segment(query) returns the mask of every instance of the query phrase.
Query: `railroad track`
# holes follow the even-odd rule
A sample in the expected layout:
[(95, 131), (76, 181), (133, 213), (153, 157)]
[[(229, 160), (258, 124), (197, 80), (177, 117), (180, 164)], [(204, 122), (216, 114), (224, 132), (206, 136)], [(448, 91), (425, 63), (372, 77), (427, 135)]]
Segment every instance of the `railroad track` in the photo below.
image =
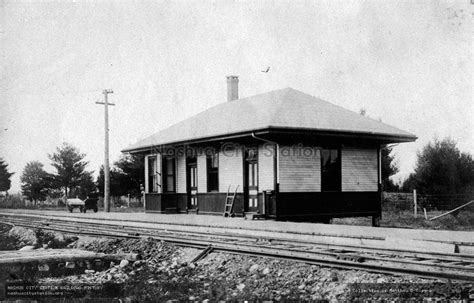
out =
[(192, 247), (225, 252), (294, 260), (307, 263), (346, 269), (364, 270), (371, 272), (402, 275), (414, 275), (422, 277), (466, 281), (474, 281), (474, 255), (447, 253), (433, 253), (406, 251), (399, 249), (378, 249), (352, 245), (334, 245), (321, 242), (311, 241), (280, 239), (276, 237), (266, 237), (227, 233), (200, 232), (191, 230), (185, 231), (177, 229), (144, 228), (121, 225), (120, 226), (96, 222), (77, 222), (69, 220), (16, 215), (0, 215), (0, 222), (12, 225), (58, 231), (73, 234), (79, 234), (102, 237), (138, 239), (150, 237), (179, 245)]

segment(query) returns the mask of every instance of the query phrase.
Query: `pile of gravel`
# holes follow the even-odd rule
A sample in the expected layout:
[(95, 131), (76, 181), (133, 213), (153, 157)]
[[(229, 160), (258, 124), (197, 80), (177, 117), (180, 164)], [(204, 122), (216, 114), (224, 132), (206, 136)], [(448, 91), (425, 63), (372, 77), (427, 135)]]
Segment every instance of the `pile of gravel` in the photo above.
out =
[[(449, 292), (454, 286), (441, 283), (434, 287), (438, 293), (429, 293), (415, 290), (433, 289), (433, 281), (409, 276), (402, 277), (349, 270), (340, 270), (290, 261), (214, 252), (197, 264), (189, 262), (202, 251), (194, 248), (183, 248), (152, 239), (134, 240), (112, 240), (97, 239), (87, 242), (82, 242), (79, 247), (99, 252), (110, 253), (141, 253), (142, 260), (131, 262), (124, 260), (119, 264), (112, 264), (110, 269), (100, 272), (90, 271), (81, 276), (68, 277), (62, 282), (73, 283), (119, 283), (122, 290), (120, 296), (134, 302), (148, 301), (185, 300), (239, 300), (338, 300), (374, 299), (379, 300), (400, 298), (404, 300), (411, 299), (417, 300), (429, 297), (445, 299), (458, 299), (469, 296), (468, 290), (472, 289), (472, 285), (461, 285), (457, 292)], [(392, 288), (397, 291), (388, 292)]]
[(0, 237), (0, 250), (18, 250), (26, 247), (32, 249), (45, 248), (64, 248), (78, 239), (78, 237), (57, 232), (49, 231), (42, 229), (31, 229), (18, 226), (14, 226), (6, 232), (2, 233)]

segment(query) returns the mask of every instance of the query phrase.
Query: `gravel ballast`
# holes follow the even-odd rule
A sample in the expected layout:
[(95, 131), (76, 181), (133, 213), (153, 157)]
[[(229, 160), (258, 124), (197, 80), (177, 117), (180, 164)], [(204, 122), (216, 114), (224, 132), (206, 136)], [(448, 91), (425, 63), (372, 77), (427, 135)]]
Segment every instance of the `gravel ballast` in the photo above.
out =
[(396, 276), (352, 270), (341, 270), (285, 260), (215, 252), (210, 254), (196, 264), (189, 262), (202, 251), (194, 248), (180, 247), (149, 238), (140, 240), (120, 240), (80, 238), (74, 247), (107, 253), (139, 253), (143, 259), (133, 262), (121, 262), (102, 272), (89, 272), (82, 275), (63, 278), (61, 283), (120, 283), (123, 297), (133, 302), (177, 300), (213, 300), (299, 300), (308, 301), (319, 300), (332, 301), (366, 299), (384, 300), (389, 299), (456, 299), (468, 298), (473, 284), (455, 284), (409, 276)]
[(43, 231), (16, 228), (9, 231), (9, 237), (16, 240), (11, 242), (8, 248), (20, 249), (29, 245), (36, 249), (52, 249), (62, 247), (76, 248), (111, 254), (140, 254), (138, 260), (123, 260), (112, 264), (106, 270), (98, 271), (86, 269), (83, 274), (56, 278), (38, 278), (37, 283), (43, 285), (63, 285), (67, 286), (88, 285), (111, 286), (114, 291), (78, 294), (91, 298), (105, 297), (118, 298), (125, 302), (165, 301), (172, 300), (187, 301), (224, 300), (228, 301), (261, 300), (285, 301), (289, 300), (310, 301), (384, 300), (429, 300), (474, 300), (473, 283), (451, 283), (447, 281), (425, 279), (411, 276), (395, 276), (362, 271), (337, 269), (286, 260), (217, 252), (212, 252), (197, 263), (190, 262), (201, 253), (202, 249), (177, 246), (154, 239), (148, 238), (128, 240), (87, 237), (76, 237)]

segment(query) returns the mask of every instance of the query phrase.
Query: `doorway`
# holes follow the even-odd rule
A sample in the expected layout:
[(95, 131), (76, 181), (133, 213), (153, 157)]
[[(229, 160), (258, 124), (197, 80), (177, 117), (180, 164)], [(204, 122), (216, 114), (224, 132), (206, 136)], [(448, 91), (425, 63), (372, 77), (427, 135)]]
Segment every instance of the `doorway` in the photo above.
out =
[(193, 210), (197, 209), (197, 192), (198, 188), (197, 187), (197, 159), (195, 158), (188, 158), (187, 161), (186, 165), (187, 189), (187, 195), (188, 199), (187, 204), (188, 210)]
[(252, 147), (245, 150), (244, 161), (244, 195), (246, 212), (255, 213), (259, 210), (258, 189), (258, 151), (256, 147)]

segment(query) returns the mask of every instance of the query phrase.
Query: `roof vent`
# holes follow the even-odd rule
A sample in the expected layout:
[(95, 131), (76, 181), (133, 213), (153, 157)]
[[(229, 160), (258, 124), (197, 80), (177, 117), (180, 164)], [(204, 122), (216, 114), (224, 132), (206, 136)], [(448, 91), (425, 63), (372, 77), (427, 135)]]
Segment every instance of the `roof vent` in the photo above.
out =
[(238, 83), (239, 81), (238, 76), (227, 76), (227, 89), (228, 101), (237, 100), (238, 98)]

